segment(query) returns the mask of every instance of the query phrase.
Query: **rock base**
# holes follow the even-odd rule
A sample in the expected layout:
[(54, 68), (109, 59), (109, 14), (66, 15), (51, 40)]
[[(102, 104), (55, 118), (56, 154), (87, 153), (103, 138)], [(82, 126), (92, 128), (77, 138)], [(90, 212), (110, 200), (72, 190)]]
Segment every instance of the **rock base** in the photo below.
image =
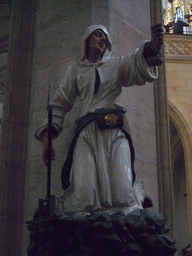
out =
[(93, 215), (88, 217), (76, 217), (54, 218), (46, 217), (39, 219), (33, 220), (28, 223), (28, 229), (30, 232), (30, 244), (28, 248), (28, 256), (89, 256), (108, 256), (106, 255), (115, 256), (172, 256), (176, 252), (174, 239), (169, 233), (169, 229), (165, 224), (165, 220), (162, 214), (156, 212), (151, 209), (147, 209), (143, 210), (136, 210), (127, 215), (122, 212), (120, 212), (110, 215), (105, 213)]

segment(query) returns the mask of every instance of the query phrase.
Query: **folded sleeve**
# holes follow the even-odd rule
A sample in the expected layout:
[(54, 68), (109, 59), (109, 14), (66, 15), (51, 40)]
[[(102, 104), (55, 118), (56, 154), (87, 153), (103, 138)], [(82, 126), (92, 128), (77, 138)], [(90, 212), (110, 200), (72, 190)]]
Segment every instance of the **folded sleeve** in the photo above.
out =
[[(53, 111), (52, 112), (52, 135), (53, 139), (57, 138), (61, 132), (63, 128), (64, 116), (65, 118), (66, 113), (70, 111), (73, 105), (74, 101), (78, 95), (78, 91), (77, 87), (75, 69), (73, 66), (70, 66), (65, 77), (61, 82), (60, 86), (56, 92), (54, 97), (50, 103), (52, 107)], [(42, 125), (37, 129), (34, 135), (37, 140), (42, 141), (44, 135), (48, 128), (48, 119), (46, 119)]]
[(158, 76), (158, 71), (157, 67), (149, 67), (145, 59), (143, 54), (144, 50), (144, 44), (139, 48), (137, 48), (133, 54), (125, 56), (121, 56), (120, 59), (120, 68), (122, 83), (122, 85), (126, 87), (136, 85), (143, 85), (147, 82), (153, 82)]

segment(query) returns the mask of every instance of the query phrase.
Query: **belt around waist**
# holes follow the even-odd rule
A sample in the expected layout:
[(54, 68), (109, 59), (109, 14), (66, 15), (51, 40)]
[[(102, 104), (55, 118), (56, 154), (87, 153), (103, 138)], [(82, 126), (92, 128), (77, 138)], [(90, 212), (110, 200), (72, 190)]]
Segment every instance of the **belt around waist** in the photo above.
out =
[(79, 133), (85, 125), (86, 125), (93, 121), (97, 121), (98, 126), (100, 130), (121, 127), (123, 126), (123, 115), (126, 111), (124, 108), (120, 107), (116, 108), (104, 109), (99, 109), (97, 110), (93, 113), (89, 113), (83, 117), (79, 118), (76, 122), (77, 126), (75, 131), (75, 135)]

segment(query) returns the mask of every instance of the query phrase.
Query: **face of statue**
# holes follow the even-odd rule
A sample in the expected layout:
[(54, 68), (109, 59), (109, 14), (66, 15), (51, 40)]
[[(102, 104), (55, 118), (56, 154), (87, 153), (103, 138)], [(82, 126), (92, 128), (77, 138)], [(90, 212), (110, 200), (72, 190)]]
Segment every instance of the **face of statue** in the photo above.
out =
[(105, 34), (102, 30), (98, 29), (99, 30), (95, 30), (91, 35), (89, 45), (89, 51), (96, 51), (102, 55), (105, 51), (107, 47), (108, 40), (106, 35)]

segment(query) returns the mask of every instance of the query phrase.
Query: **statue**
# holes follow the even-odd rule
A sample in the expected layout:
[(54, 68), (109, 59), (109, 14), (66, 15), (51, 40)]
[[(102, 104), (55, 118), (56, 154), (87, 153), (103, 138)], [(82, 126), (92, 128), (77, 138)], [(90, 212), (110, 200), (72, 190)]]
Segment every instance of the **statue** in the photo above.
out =
[[(131, 55), (115, 57), (111, 57), (111, 49), (112, 45), (110, 36), (106, 28), (101, 25), (91, 25), (85, 32), (83, 40), (83, 55), (81, 59), (76, 61), (69, 67), (64, 81), (60, 86), (53, 99), (50, 103), (53, 109), (53, 118), (52, 131), (53, 139), (57, 138), (62, 130), (62, 125), (66, 113), (70, 111), (77, 96), (81, 103), (81, 112), (78, 120), (74, 120), (77, 126), (69, 151), (68, 156), (62, 171), (62, 179), (63, 191), (61, 195), (56, 198), (56, 214), (59, 216), (71, 215), (84, 216), (102, 211), (113, 214), (118, 211), (122, 211), (127, 214), (137, 209), (143, 209), (143, 204), (144, 198), (142, 194), (142, 183), (135, 183), (134, 160), (134, 150), (125, 116), (126, 109), (115, 102), (122, 91), (122, 86), (126, 87), (136, 85), (143, 85), (147, 82), (153, 82), (157, 77), (157, 66), (162, 63), (160, 51), (163, 40), (163, 30), (160, 23), (152, 27), (152, 33), (153, 37), (150, 42), (146, 42)], [(44, 125), (35, 132), (35, 137), (43, 143), (43, 159), (46, 166), (47, 164), (47, 125)], [(52, 147), (52, 158), (56, 156)]]
[[(64, 81), (60, 86), (49, 106), (49, 122), (36, 130), (35, 137), (43, 143), (43, 159), (46, 166), (50, 167), (51, 157), (55, 159), (55, 152), (51, 144), (50, 138), (55, 139), (61, 132), (65, 114), (70, 111), (77, 96), (80, 102), (80, 117), (74, 121), (76, 125), (74, 136), (68, 151), (68, 155), (62, 170), (62, 178), (63, 192), (56, 199), (56, 208), (48, 206), (54, 206), (54, 197), (51, 198), (49, 188), (46, 200), (40, 199), (39, 207), (32, 221), (28, 222), (28, 228), (30, 232), (30, 244), (28, 248), (28, 256), (45, 255), (119, 255), (172, 256), (175, 252), (175, 241), (169, 233), (169, 229), (165, 224), (165, 219), (161, 213), (156, 213), (153, 209), (148, 209), (150, 200), (144, 200), (143, 191), (143, 183), (135, 182), (134, 161), (134, 150), (125, 115), (126, 109), (117, 103), (117, 98), (120, 94), (123, 86), (143, 85), (147, 82), (151, 82), (157, 78), (157, 66), (162, 64), (160, 50), (163, 39), (163, 31), (160, 23), (152, 27), (152, 40), (145, 43), (132, 54), (127, 56), (111, 57), (111, 50), (112, 45), (110, 36), (106, 28), (101, 25), (92, 25), (85, 32), (83, 43), (83, 55), (81, 59), (74, 62), (69, 68)], [(44, 213), (44, 202), (47, 202), (46, 208)], [(52, 136), (47, 137), (52, 132)]]

